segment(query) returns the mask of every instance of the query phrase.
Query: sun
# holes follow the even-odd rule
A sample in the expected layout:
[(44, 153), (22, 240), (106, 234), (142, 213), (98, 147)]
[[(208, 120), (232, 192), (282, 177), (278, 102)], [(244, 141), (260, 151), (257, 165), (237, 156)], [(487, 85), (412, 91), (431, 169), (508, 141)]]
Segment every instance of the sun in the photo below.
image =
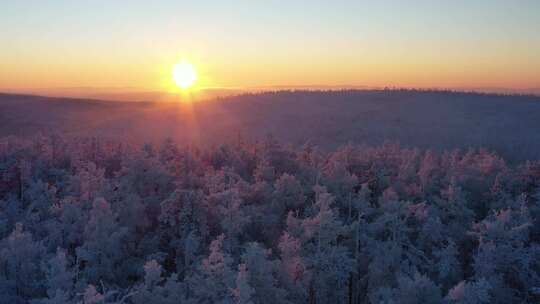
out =
[(178, 63), (173, 66), (172, 75), (174, 81), (176, 85), (182, 89), (187, 89), (194, 85), (197, 80), (197, 76), (196, 71), (193, 65), (187, 61), (183, 61)]

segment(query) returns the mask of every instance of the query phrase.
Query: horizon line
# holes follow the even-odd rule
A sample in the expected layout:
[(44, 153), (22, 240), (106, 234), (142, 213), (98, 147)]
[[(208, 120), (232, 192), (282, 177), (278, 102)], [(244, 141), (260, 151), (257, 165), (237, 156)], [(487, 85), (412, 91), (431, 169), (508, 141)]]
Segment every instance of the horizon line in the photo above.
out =
[[(515, 91), (489, 91), (477, 89), (465, 88), (409, 87), (370, 87), (366, 86), (350, 87), (336, 87), (332, 89), (311, 87), (307, 88), (280, 86), (268, 86), (266, 90), (262, 87), (256, 87), (264, 90), (246, 89), (242, 90), (240, 89), (227, 95), (216, 95), (209, 98), (200, 98), (206, 100), (211, 100), (253, 94), (277, 93), (284, 92), (318, 92), (361, 91), (406, 91), (427, 92), (475, 94), (480, 94), (504, 96), (521, 96), (540, 97), (540, 87), (537, 91), (513, 90)], [(37, 97), (74, 99), (102, 101), (145, 102), (155, 102), (155, 100), (119, 99), (107, 99), (107, 95), (112, 98), (115, 93), (104, 93), (96, 95), (76, 94), (78, 95), (59, 95), (43, 94), (36, 92), (25, 92), (7, 91), (0, 88), (0, 95), (15, 95)], [(178, 95), (178, 93), (162, 91), (134, 91), (122, 93), (125, 95), (132, 94), (145, 94), (172, 95)], [(218, 89), (215, 87), (210, 88), (205, 88), (202, 90), (214, 89)], [(269, 88), (278, 88), (276, 91)], [(121, 92), (116, 94), (122, 96)]]
[[(213, 90), (238, 90), (245, 91), (263, 89), (285, 89), (289, 90), (300, 89), (319, 89), (323, 90), (328, 89), (338, 90), (357, 89), (400, 89), (423, 90), (443, 90), (460, 91), (479, 90), (488, 92), (493, 90), (513, 92), (528, 91), (540, 91), (540, 86), (524, 87), (520, 88), (491, 85), (483, 86), (419, 86), (397, 85), (373, 85), (351, 84), (317, 84), (295, 85), (280, 84), (276, 85), (239, 86), (207, 86), (195, 88), (196, 91)], [(126, 93), (148, 93), (152, 92), (159, 93), (168, 93), (167, 89), (161, 88), (157, 88), (130, 86), (59, 86), (57, 87), (38, 87), (10, 88), (6, 87), (0, 88), (0, 92), (29, 93), (33, 92), (46, 91), (77, 90), (114, 91), (120, 91)]]

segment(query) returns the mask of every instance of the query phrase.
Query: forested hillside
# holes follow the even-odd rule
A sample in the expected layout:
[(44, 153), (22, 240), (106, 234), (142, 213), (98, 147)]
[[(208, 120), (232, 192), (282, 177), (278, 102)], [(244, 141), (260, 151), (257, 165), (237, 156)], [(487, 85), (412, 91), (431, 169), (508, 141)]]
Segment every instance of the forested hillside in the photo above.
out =
[(311, 145), (292, 148), (270, 137), (258, 142), (239, 141), (201, 149), (169, 141), (141, 146), (122, 141), (97, 138), (69, 138), (56, 136), (11, 137), (0, 140), (0, 303), (129, 303), (133, 304), (168, 303), (539, 303), (540, 296), (540, 161), (509, 164), (496, 154), (483, 150), (456, 150), (436, 152), (389, 145), (367, 146), (345, 145), (328, 152)]
[(99, 136), (141, 143), (150, 142), (158, 143), (169, 137), (183, 144), (194, 144), (207, 147), (213, 145), (233, 142), (239, 137), (252, 141), (264, 139), (269, 133), (282, 142), (294, 144), (297, 148), (310, 141), (328, 152), (348, 143), (373, 145), (379, 145), (386, 142), (394, 142), (408, 148), (432, 149), (440, 152), (444, 150), (476, 148), (486, 148), (499, 154), (509, 161), (540, 160), (540, 97), (435, 91), (397, 90), (344, 90), (340, 91), (284, 91), (242, 95), (192, 103), (172, 102), (115, 102), (9, 95), (0, 95), (0, 136), (30, 136), (39, 132), (46, 134), (57, 133), (74, 136)]

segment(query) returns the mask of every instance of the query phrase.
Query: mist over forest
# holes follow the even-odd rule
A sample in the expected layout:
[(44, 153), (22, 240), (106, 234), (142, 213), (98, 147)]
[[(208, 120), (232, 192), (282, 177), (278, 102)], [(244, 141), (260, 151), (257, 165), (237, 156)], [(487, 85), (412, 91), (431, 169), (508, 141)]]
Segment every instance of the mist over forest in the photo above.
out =
[(239, 137), (249, 141), (261, 140), (270, 135), (284, 143), (300, 146), (308, 142), (328, 150), (334, 149), (347, 143), (377, 145), (387, 142), (398, 143), (403, 146), (438, 150), (453, 149), (484, 148), (496, 152), (512, 161), (534, 160), (540, 157), (540, 97), (529, 95), (506, 95), (436, 91), (400, 90), (343, 90), (339, 91), (281, 91), (262, 93), (252, 93), (213, 99), (188, 104), (177, 102), (120, 102), (13, 95), (0, 95), (0, 135), (30, 136), (37, 133), (58, 133), (73, 136), (99, 136), (120, 138), (140, 143), (161, 141), (169, 137), (180, 143), (209, 146), (236, 141)]

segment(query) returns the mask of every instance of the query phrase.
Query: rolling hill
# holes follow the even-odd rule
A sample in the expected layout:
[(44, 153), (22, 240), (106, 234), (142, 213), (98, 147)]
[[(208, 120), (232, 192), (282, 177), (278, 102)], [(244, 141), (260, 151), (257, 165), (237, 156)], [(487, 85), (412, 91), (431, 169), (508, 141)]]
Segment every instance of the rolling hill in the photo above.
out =
[(209, 145), (235, 140), (239, 137), (249, 140), (259, 140), (270, 134), (281, 141), (297, 145), (309, 142), (325, 148), (332, 148), (348, 143), (376, 145), (387, 141), (398, 142), (405, 147), (417, 147), (425, 149), (484, 148), (495, 151), (512, 160), (540, 159), (540, 97), (534, 96), (469, 93), (438, 91), (392, 90), (344, 90), (340, 91), (283, 91), (237, 95), (192, 104), (147, 102), (121, 102), (6, 94), (0, 94), (0, 136), (31, 136), (39, 132), (56, 132), (74, 136), (88, 136), (121, 137), (141, 142), (162, 140), (167, 137), (172, 137), (181, 142)]

